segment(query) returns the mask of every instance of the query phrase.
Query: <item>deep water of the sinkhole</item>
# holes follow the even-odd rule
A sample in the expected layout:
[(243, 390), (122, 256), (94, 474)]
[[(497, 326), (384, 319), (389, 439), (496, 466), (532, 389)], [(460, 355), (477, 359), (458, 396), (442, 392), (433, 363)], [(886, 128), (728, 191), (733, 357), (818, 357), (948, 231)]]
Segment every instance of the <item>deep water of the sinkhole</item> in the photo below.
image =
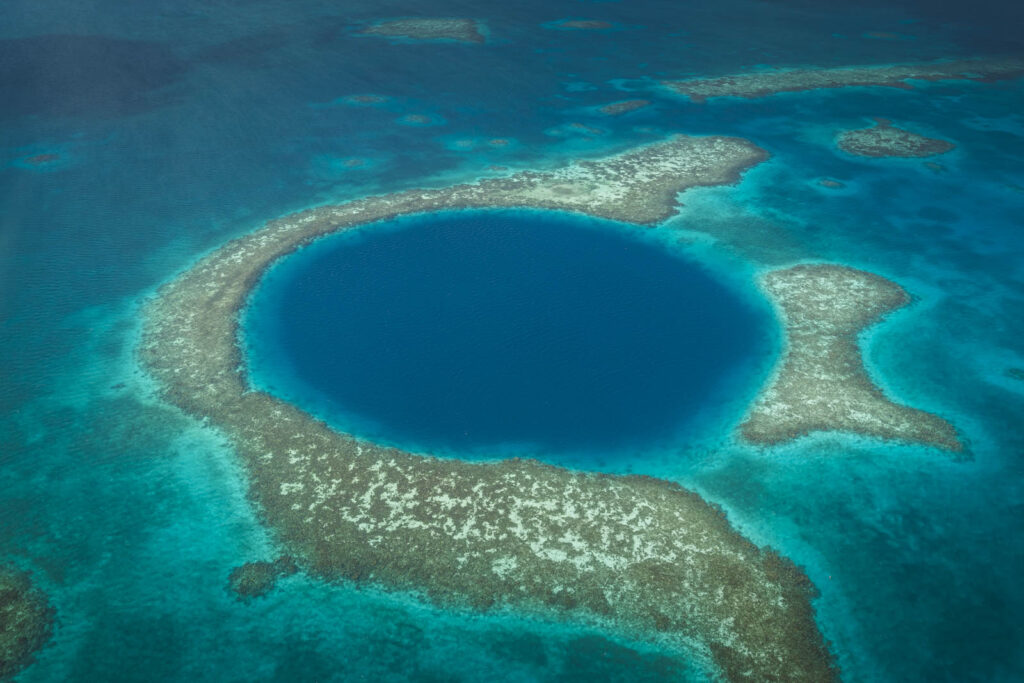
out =
[(738, 419), (736, 393), (749, 397), (763, 378), (775, 348), (772, 316), (751, 285), (730, 281), (671, 241), (651, 237), (648, 229), (557, 212), (509, 210), (448, 212), (395, 219), (334, 234), (281, 259), (256, 287), (243, 318), (243, 342), (251, 382), (362, 439), (415, 452), (467, 458), (529, 456), (579, 465), (680, 446)]

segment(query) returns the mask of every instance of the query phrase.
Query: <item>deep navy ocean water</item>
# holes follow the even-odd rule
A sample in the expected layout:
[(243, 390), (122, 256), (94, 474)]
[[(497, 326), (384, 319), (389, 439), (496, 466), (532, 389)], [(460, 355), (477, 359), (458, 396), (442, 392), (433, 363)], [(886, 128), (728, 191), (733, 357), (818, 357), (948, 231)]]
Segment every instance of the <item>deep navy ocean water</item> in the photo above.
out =
[[(59, 619), (53, 640), (20, 681), (478, 681), (701, 680), (653, 645), (627, 642), (579, 625), (437, 610), (413, 599), (290, 576), (269, 596), (245, 605), (227, 593), (227, 575), (241, 562), (275, 557), (279, 550), (246, 499), (246, 482), (223, 436), (160, 402), (134, 355), (141, 305), (158, 287), (214, 247), (295, 209), (415, 186), (438, 187), (494, 173), (489, 167), (544, 168), (684, 133), (746, 136), (773, 155), (735, 186), (687, 191), (679, 216), (649, 232), (661, 252), (699, 264), (756, 312), (754, 277), (763, 269), (806, 261), (846, 263), (894, 279), (914, 295), (914, 303), (863, 338), (871, 375), (894, 397), (950, 418), (970, 445), (963, 459), (921, 448), (828, 434), (767, 451), (745, 447), (731, 433), (752, 393), (753, 374), (688, 438), (606, 458), (592, 466), (669, 478), (722, 506), (741, 533), (799, 562), (820, 591), (816, 616), (849, 681), (1016, 681), (1024, 678), (1024, 383), (1009, 371), (1024, 363), (1024, 82), (924, 84), (915, 90), (856, 88), (694, 104), (659, 89), (658, 80), (770, 66), (828, 66), (1023, 53), (1024, 5), (1001, 1), (832, 3), (764, 0), (469, 3), (462, 0), (339, 2), (304, 0), (87, 2), (7, 0), (0, 25), (0, 560), (26, 569), (53, 600)], [(936, 161), (854, 159), (834, 149), (834, 135), (878, 117), (958, 145)], [(474, 17), (487, 24), (484, 45), (404, 42), (356, 35), (373, 20), (407, 16)], [(615, 118), (599, 113), (604, 103), (645, 98), (653, 105)], [(596, 31), (558, 29), (564, 19), (606, 20), (612, 28)]]
[(645, 230), (554, 212), (470, 211), (400, 220), (342, 233), (284, 259), (250, 303), (246, 340), (251, 374), (276, 393), (354, 435), (416, 452), (483, 457), (515, 455), (557, 459), (573, 455), (575, 465), (594, 467), (615, 454), (670, 447), (720, 423), (737, 390), (744, 397), (763, 382), (771, 363), (773, 321), (767, 309), (758, 311), (692, 259), (687, 260), (647, 237)]

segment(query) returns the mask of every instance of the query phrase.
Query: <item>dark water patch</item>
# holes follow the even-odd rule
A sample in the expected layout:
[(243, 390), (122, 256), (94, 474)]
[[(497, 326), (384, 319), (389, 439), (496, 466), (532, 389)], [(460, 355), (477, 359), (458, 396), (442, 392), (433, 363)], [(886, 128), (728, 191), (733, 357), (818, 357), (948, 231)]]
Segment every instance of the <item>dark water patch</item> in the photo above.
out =
[(279, 51), (289, 45), (292, 37), (284, 29), (269, 29), (256, 34), (244, 36), (211, 46), (198, 52), (195, 57), (198, 61), (215, 64), (234, 64), (250, 67), (262, 66), (271, 62)]
[(0, 118), (28, 115), (59, 116), (116, 116), (144, 111), (161, 104), (154, 92), (183, 78), (186, 68), (166, 43), (119, 39), (100, 36), (44, 35), (0, 41)]
[(248, 314), (247, 337), (256, 382), (360, 436), (410, 449), (453, 454), (608, 454), (630, 449), (665, 447), (705, 419), (720, 419), (737, 377), (748, 379), (770, 349), (769, 319), (704, 269), (657, 244), (595, 220), (540, 212), (471, 212), (402, 220), (333, 238), (293, 256), (277, 267), (254, 297)]

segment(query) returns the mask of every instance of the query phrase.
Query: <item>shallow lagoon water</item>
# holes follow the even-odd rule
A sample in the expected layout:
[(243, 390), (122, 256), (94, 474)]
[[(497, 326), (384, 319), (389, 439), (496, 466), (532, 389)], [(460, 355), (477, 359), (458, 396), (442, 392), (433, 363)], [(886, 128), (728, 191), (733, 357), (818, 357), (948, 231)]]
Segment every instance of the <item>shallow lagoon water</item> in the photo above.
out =
[(534, 211), (471, 211), (415, 217), (378, 224), (326, 238), (278, 262), (249, 302), (245, 338), (255, 385), (289, 399), (350, 434), (413, 451), (469, 457), (522, 456), (573, 459), (578, 466), (595, 465), (594, 459), (676, 447), (707, 433), (737, 409), (729, 398), (758, 388), (772, 362), (776, 323), (750, 281), (743, 290), (675, 246), (646, 234), (648, 230), (568, 214)]

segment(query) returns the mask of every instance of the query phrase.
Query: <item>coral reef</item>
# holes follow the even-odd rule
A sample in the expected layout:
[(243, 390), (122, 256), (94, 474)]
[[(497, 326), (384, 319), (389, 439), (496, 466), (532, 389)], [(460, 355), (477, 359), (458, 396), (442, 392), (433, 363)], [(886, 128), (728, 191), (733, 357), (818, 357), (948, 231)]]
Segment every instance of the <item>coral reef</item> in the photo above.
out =
[(946, 153), (956, 146), (949, 141), (927, 137), (893, 126), (888, 119), (874, 118), (875, 125), (868, 128), (845, 131), (836, 140), (837, 147), (852, 155), (878, 158), (895, 157), (926, 157)]
[(761, 393), (740, 429), (744, 438), (754, 443), (777, 444), (814, 432), (835, 430), (875, 437), (921, 443), (955, 451), (964, 450), (953, 427), (939, 416), (893, 402), (871, 381), (865, 369), (858, 344), (858, 333), (879, 321), (886, 314), (909, 303), (909, 295), (896, 284), (877, 275), (839, 265), (804, 265), (770, 272), (761, 278), (761, 287), (776, 304), (784, 322), (787, 348), (772, 383)]
[(611, 103), (600, 107), (599, 110), (602, 114), (614, 116), (623, 114), (647, 107), (651, 104), (650, 100), (642, 99), (629, 100)]
[(33, 586), (28, 575), (8, 566), (0, 566), (0, 681), (9, 680), (32, 663), (34, 656), (49, 640), (52, 634), (55, 612), (42, 592)]
[(785, 92), (794, 92), (828, 88), (877, 86), (909, 89), (915, 87), (912, 81), (941, 81), (945, 80), (996, 81), (1024, 77), (1024, 58), (978, 59), (895, 65), (879, 65), (836, 68), (803, 68), (750, 72), (713, 78), (700, 78), (662, 82), (674, 92), (689, 97), (692, 101), (701, 102), (709, 98), (728, 96), (747, 98), (758, 98)]
[(298, 567), (292, 558), (288, 556), (283, 556), (272, 562), (258, 561), (244, 564), (234, 569), (229, 576), (229, 589), (241, 599), (246, 600), (265, 595), (273, 589), (280, 578), (294, 574), (298, 571)]
[(485, 38), (476, 20), (461, 18), (410, 18), (383, 21), (370, 25), (360, 33), (365, 35), (433, 41), (438, 40), (446, 40), (470, 43), (485, 43)]
[(238, 315), (259, 278), (273, 262), (312, 240), (343, 229), (404, 214), (476, 207), (527, 207), (574, 211), (640, 225), (660, 222), (676, 212), (677, 194), (691, 187), (733, 182), (767, 155), (751, 143), (734, 137), (681, 137), (600, 160), (578, 162), (554, 171), (528, 172), (440, 189), (413, 190), (305, 211), (272, 222), (217, 249), (163, 287), (147, 307), (140, 357), (171, 403), (226, 432), (248, 471), (252, 497), (288, 551), (313, 575), (414, 592), (438, 604), (474, 609), (511, 608), (541, 617), (572, 618), (691, 653), (729, 680), (832, 680), (839, 674), (815, 621), (811, 600), (817, 594), (802, 571), (773, 552), (758, 548), (732, 529), (721, 510), (676, 484), (643, 476), (615, 476), (574, 471), (521, 459), (480, 463), (416, 455), (355, 440), (274, 396), (250, 388), (238, 340)]
[(614, 27), (613, 23), (601, 20), (575, 19), (577, 20), (565, 20), (556, 22), (551, 25), (553, 28), (573, 30), (606, 30)]

